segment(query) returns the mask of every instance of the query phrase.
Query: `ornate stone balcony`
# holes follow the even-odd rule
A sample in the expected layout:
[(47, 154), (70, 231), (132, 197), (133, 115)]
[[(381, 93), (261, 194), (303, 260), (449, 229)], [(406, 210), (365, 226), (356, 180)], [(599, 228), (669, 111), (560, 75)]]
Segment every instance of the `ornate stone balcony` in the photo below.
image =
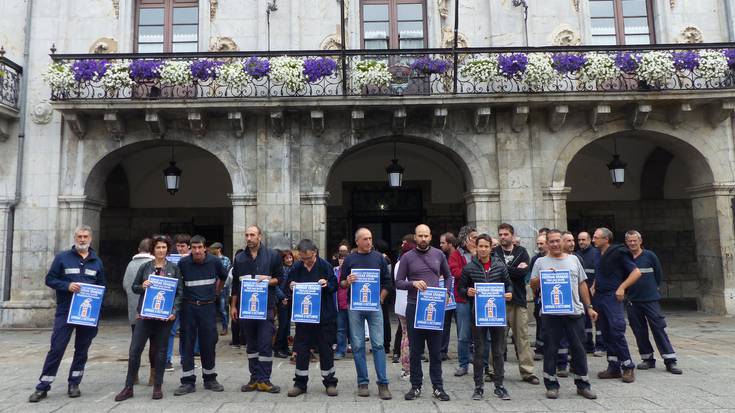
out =
[(4, 141), (8, 139), (8, 120), (18, 118), (20, 86), (20, 81), (22, 74), (22, 67), (5, 57), (4, 58), (5, 50), (0, 46), (0, 141)]

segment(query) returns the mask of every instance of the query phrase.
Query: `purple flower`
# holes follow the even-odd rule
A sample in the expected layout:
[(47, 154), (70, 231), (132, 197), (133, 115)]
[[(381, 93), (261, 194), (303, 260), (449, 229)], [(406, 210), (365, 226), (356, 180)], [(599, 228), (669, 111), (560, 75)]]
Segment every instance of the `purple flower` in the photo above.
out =
[(730, 69), (735, 70), (735, 49), (727, 49), (723, 51), (723, 54), (726, 58)]
[(203, 59), (191, 63), (190, 68), (192, 77), (201, 81), (206, 81), (210, 79), (215, 79), (217, 75), (217, 68), (223, 65), (224, 62), (207, 59)]
[(620, 52), (616, 55), (615, 62), (619, 69), (625, 73), (631, 74), (635, 72), (638, 67), (640, 60), (640, 56), (637, 54), (629, 52)]
[(160, 79), (160, 70), (163, 64), (163, 62), (159, 60), (134, 60), (130, 65), (130, 78), (136, 82)]
[(244, 70), (251, 76), (256, 79), (266, 76), (270, 70), (270, 64), (268, 60), (264, 58), (263, 59), (253, 56), (248, 59), (244, 64)]
[(450, 62), (443, 59), (435, 59), (427, 56), (423, 56), (416, 59), (410, 66), (411, 69), (417, 72), (425, 74), (442, 74), (446, 72), (449, 68), (451, 66)]
[(108, 60), (87, 59), (75, 61), (72, 65), (72, 71), (76, 82), (89, 81), (101, 78), (105, 73), (109, 65)]
[(577, 54), (558, 53), (553, 55), (552, 56), (552, 65), (554, 69), (561, 74), (575, 72), (579, 70), (585, 65), (587, 60), (585, 56)]
[(337, 68), (337, 64), (333, 59), (326, 57), (322, 57), (318, 58), (309, 58), (304, 61), (303, 66), (303, 72), (309, 82), (313, 83), (318, 81), (324, 77), (332, 76)]
[(500, 71), (503, 76), (509, 79), (516, 77), (524, 73), (528, 64), (528, 59), (526, 55), (521, 53), (514, 53), (516, 54), (504, 55), (498, 55), (498, 66)]
[(675, 68), (679, 70), (683, 70), (685, 69), (691, 71), (699, 66), (699, 54), (695, 51), (685, 51), (681, 52), (673, 52), (672, 57), (674, 64)]

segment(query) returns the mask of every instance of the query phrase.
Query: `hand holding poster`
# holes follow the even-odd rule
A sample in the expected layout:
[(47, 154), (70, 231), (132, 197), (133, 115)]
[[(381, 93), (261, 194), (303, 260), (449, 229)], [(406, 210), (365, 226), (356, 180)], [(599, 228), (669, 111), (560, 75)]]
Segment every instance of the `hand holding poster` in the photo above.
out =
[(445, 288), (430, 287), (423, 291), (419, 291), (417, 297), (416, 312), (414, 322), (414, 328), (420, 329), (437, 330), (443, 330), (447, 292)]
[(291, 321), (297, 323), (312, 323), (316, 324), (320, 323), (321, 297), (321, 292), (322, 288), (318, 282), (311, 282), (307, 283), (296, 283), (293, 288), (292, 311)]
[(476, 289), (475, 302), (475, 325), (478, 327), (503, 327), (507, 325), (506, 316), (505, 287), (503, 283), (475, 283), (474, 288)]
[(265, 280), (259, 281), (248, 276), (241, 277), (240, 300), (239, 318), (242, 319), (267, 320), (268, 288), (269, 283)]
[(148, 281), (152, 282), (145, 290), (140, 315), (142, 317), (166, 320), (170, 317), (173, 307), (177, 289), (178, 279), (174, 278), (153, 275), (149, 275)]
[(574, 314), (572, 298), (572, 290), (570, 274), (569, 270), (558, 270), (554, 271), (548, 270), (542, 270), (539, 275), (542, 306), (541, 310), (542, 314)]
[(98, 323), (105, 287), (91, 284), (79, 283), (81, 290), (73, 295), (66, 323), (79, 325), (96, 327)]
[(351, 285), (350, 306), (350, 310), (371, 311), (380, 311), (380, 269), (353, 269), (352, 274), (358, 277)]
[[(454, 277), (450, 278), (450, 279), (446, 303), (445, 311), (455, 310), (457, 306), (454, 295)], [(445, 287), (444, 279), (440, 279), (439, 283), (441, 288)]]

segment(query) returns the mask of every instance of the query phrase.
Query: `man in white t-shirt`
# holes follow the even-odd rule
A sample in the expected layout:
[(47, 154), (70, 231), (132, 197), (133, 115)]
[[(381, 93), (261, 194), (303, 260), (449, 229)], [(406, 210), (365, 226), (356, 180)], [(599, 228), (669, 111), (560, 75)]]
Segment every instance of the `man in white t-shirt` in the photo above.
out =
[(547, 232), (547, 247), (549, 251), (547, 256), (538, 258), (534, 263), (531, 274), (531, 286), (534, 290), (538, 290), (540, 283), (539, 275), (542, 270), (569, 270), (571, 285), (579, 288), (572, 288), (572, 314), (542, 314), (542, 321), (545, 327), (543, 375), (547, 398), (554, 399), (558, 398), (559, 384), (556, 374), (556, 356), (561, 337), (566, 337), (569, 343), (572, 359), (571, 363), (578, 394), (588, 399), (595, 399), (596, 395), (590, 388), (585, 348), (584, 317), (585, 308), (591, 320), (596, 320), (597, 314), (592, 307), (589, 289), (585, 281), (586, 277), (585, 271), (577, 256), (562, 252), (562, 235), (559, 230), (553, 229)]

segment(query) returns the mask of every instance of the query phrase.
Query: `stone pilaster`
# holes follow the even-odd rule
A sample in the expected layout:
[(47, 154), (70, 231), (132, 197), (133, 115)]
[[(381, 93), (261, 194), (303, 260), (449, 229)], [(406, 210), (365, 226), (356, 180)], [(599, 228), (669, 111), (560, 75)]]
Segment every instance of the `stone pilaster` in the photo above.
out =
[(232, 215), (233, 213), (232, 228), (233, 233), (232, 236), (233, 244), (232, 246), (233, 252), (239, 248), (242, 248), (245, 244), (245, 240), (244, 235), (245, 231), (249, 225), (257, 224), (257, 194), (253, 193), (244, 193), (240, 194), (229, 194), (232, 204)]
[(567, 229), (567, 211), (566, 206), (567, 196), (571, 191), (571, 187), (548, 187), (543, 189), (543, 201), (544, 209), (542, 212), (542, 217), (546, 220), (544, 225), (563, 230)]
[[(13, 204), (13, 199), (9, 198), (0, 198), (0, 301), (2, 301), (6, 294), (5, 286), (11, 284), (5, 279), (6, 273), (6, 244), (8, 233), (8, 219), (11, 205)], [(10, 277), (10, 274), (6, 275)]]
[(58, 199), (59, 211), (58, 209), (59, 218), (57, 231), (56, 248), (57, 251), (68, 248), (73, 244), (74, 238), (74, 231), (76, 227), (83, 224), (88, 225), (93, 229), (93, 238), (92, 245), (96, 250), (99, 246), (100, 220), (101, 212), (105, 205), (104, 202), (90, 198), (84, 195), (60, 195)]
[(464, 195), (467, 211), (467, 216), (468, 224), (482, 232), (486, 232), (491, 233), (500, 222), (500, 191), (496, 189), (482, 189), (478, 188), (467, 192)]
[(311, 192), (300, 194), (300, 215), (301, 213), (300, 222), (301, 234), (302, 238), (310, 238), (315, 242), (322, 252), (322, 256), (325, 256), (327, 250), (326, 241), (326, 221), (328, 192)]

